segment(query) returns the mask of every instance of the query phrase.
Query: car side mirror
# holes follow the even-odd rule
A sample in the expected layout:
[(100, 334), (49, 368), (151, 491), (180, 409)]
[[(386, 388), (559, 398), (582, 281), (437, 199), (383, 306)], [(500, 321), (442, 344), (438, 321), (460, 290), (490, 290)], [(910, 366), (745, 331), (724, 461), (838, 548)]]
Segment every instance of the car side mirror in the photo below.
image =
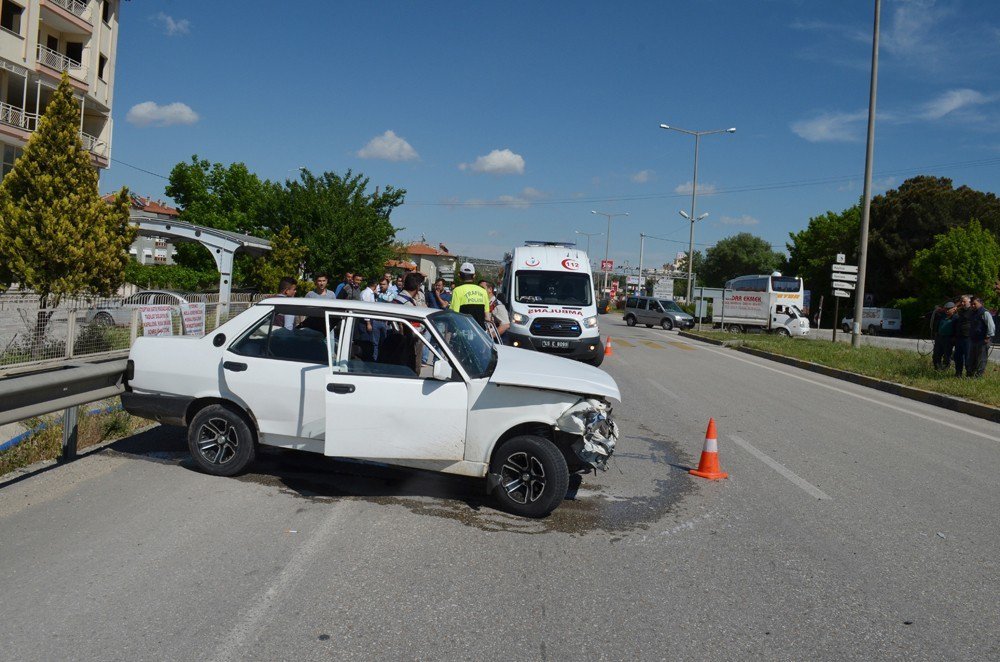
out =
[(439, 381), (450, 381), (453, 376), (453, 370), (450, 364), (445, 360), (438, 360), (434, 363), (432, 379)]

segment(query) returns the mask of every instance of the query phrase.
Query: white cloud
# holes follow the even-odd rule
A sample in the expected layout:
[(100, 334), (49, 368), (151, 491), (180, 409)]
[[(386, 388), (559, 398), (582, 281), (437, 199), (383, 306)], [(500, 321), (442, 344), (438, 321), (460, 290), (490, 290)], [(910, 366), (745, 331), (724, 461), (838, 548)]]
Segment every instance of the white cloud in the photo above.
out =
[(190, 21), (187, 19), (176, 19), (160, 11), (155, 17), (155, 20), (162, 25), (164, 32), (167, 36), (173, 36), (190, 34)]
[[(699, 183), (698, 188), (698, 194), (703, 195), (716, 193), (717, 188), (714, 184)], [(691, 194), (693, 189), (693, 185), (691, 181), (688, 181), (675, 187), (674, 192), (678, 194)]]
[(978, 91), (970, 89), (954, 89), (946, 92), (939, 97), (925, 104), (920, 117), (927, 119), (939, 119), (953, 112), (969, 106), (987, 103), (991, 100)]
[(471, 198), (461, 201), (456, 197), (451, 197), (441, 200), (450, 207), (476, 208), (489, 207), (506, 207), (520, 209), (528, 208), (535, 202), (547, 198), (548, 194), (532, 187), (526, 187), (518, 195), (502, 195), (490, 200), (479, 198)]
[(810, 142), (852, 142), (860, 139), (860, 121), (867, 119), (867, 111), (859, 111), (852, 113), (824, 113), (814, 119), (802, 120), (792, 123), (791, 130), (800, 137)]
[(724, 225), (739, 226), (755, 226), (759, 224), (759, 220), (749, 215), (744, 215), (737, 217), (733, 217), (724, 215), (720, 218), (720, 222)]
[(199, 115), (185, 104), (180, 102), (176, 102), (160, 106), (151, 100), (134, 105), (127, 113), (126, 120), (135, 126), (144, 127), (150, 126), (163, 127), (179, 124), (184, 125), (192, 125), (199, 121)]
[(463, 171), (469, 169), (476, 172), (495, 174), (524, 174), (525, 164), (524, 158), (508, 149), (499, 150), (495, 149), (485, 156), (479, 156), (472, 164), (464, 163), (459, 164), (459, 169)]
[(921, 54), (926, 55), (938, 49), (936, 42), (931, 37), (931, 30), (950, 12), (936, 7), (936, 0), (911, 0), (898, 4), (891, 16), (887, 27), (880, 36), (880, 45), (889, 53), (902, 56)]
[(633, 174), (630, 178), (632, 182), (642, 184), (649, 182), (655, 175), (655, 171), (646, 169), (640, 171)]
[(532, 187), (525, 187), (522, 191), (522, 195), (525, 199), (532, 200), (540, 200), (548, 197), (548, 194), (542, 191)]
[(410, 144), (391, 130), (387, 130), (384, 134), (372, 138), (362, 149), (357, 152), (357, 157), (368, 159), (378, 159), (396, 162), (403, 161), (416, 160), (420, 157)]

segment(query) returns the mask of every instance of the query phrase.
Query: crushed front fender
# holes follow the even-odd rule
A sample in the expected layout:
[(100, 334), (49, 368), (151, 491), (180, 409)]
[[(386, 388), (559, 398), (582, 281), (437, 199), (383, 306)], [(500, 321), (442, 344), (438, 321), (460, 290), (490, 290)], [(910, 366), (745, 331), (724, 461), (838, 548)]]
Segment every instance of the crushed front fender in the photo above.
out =
[(557, 419), (556, 428), (560, 431), (578, 437), (571, 445), (572, 450), (584, 465), (594, 469), (607, 470), (607, 463), (614, 452), (619, 432), (618, 427), (612, 416), (612, 409), (609, 403), (598, 399), (583, 399), (572, 406)]

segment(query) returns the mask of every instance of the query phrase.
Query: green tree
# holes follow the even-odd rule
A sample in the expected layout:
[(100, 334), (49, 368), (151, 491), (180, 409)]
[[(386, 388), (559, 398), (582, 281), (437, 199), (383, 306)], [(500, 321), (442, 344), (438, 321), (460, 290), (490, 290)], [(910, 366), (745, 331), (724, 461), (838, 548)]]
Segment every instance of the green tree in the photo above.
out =
[(946, 233), (938, 235), (931, 247), (917, 252), (912, 264), (912, 273), (921, 286), (920, 295), (925, 304), (939, 304), (945, 299), (964, 294), (981, 295), (988, 306), (993, 306), (1000, 302), (1000, 294), (993, 288), (1000, 274), (1000, 244), (993, 233), (983, 228), (977, 220), (973, 220), (963, 227), (954, 227)]
[(705, 263), (700, 279), (701, 283), (708, 287), (722, 287), (726, 281), (737, 276), (751, 274), (768, 274), (777, 269), (784, 262), (784, 255), (773, 250), (767, 241), (759, 237), (744, 232), (721, 240), (706, 250)]
[[(281, 195), (281, 186), (267, 180), (262, 180), (242, 163), (234, 163), (227, 166), (220, 163), (211, 163), (194, 155), (189, 162), (178, 163), (171, 171), (166, 191), (180, 208), (180, 220), (197, 225), (270, 239), (272, 232), (271, 213), (277, 196)], [(216, 266), (209, 251), (197, 243), (178, 244), (175, 260), (180, 265), (201, 270), (215, 270)], [(236, 273), (237, 281), (247, 270), (253, 258), (242, 254), (237, 256)]]
[(284, 226), (271, 237), (271, 251), (265, 256), (254, 260), (249, 266), (245, 284), (255, 287), (264, 292), (276, 292), (280, 279), (287, 276), (297, 278), (307, 252), (306, 248), (299, 239), (293, 236), (290, 228)]
[(127, 189), (123, 188), (108, 205), (99, 195), (97, 171), (79, 136), (80, 108), (73, 98), (73, 90), (65, 73), (24, 150), (0, 185), (0, 261), (9, 272), (9, 277), (38, 293), (41, 309), (36, 334), (43, 334), (52, 311), (45, 311), (49, 304), (57, 305), (61, 297), (69, 295), (111, 295), (123, 282), (125, 266), (130, 259), (127, 250), (136, 233), (129, 223), (129, 202)]
[(916, 253), (931, 246), (938, 235), (948, 232), (951, 228), (964, 225), (972, 218), (979, 219), (981, 226), (996, 237), (1000, 236), (1000, 200), (994, 194), (981, 192), (965, 186), (954, 188), (951, 179), (926, 176), (919, 176), (906, 181), (897, 188), (872, 199), (866, 290), (882, 302), (892, 299), (914, 295), (911, 265)]
[(274, 209), (273, 218), (276, 225), (289, 226), (293, 236), (299, 237), (308, 251), (305, 261), (307, 271), (313, 273), (324, 271), (336, 275), (348, 270), (360, 271), (369, 276), (380, 274), (385, 270), (385, 261), (393, 256), (393, 242), (397, 229), (389, 222), (392, 211), (404, 202), (406, 191), (389, 186), (371, 193), (367, 192), (370, 179), (349, 170), (342, 176), (329, 171), (317, 176), (304, 169), (298, 181), (286, 182), (285, 191)]
[[(839, 253), (843, 253), (853, 265), (857, 263), (860, 221), (860, 206), (856, 205), (838, 213), (830, 211), (810, 219), (807, 228), (797, 233), (788, 233), (791, 241), (786, 244), (789, 256), (787, 267), (788, 274), (803, 277), (805, 289), (812, 291), (812, 306), (818, 308), (820, 296), (825, 295), (828, 302), (832, 292), (831, 266)], [(829, 305), (824, 313), (833, 314), (833, 307)]]

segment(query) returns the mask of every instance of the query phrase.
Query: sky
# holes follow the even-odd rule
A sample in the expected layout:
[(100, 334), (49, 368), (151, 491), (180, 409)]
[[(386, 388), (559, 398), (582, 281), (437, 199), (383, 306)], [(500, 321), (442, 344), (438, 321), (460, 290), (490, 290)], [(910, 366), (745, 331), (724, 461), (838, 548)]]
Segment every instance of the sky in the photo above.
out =
[[(697, 213), (710, 215), (695, 225), (696, 250), (740, 232), (751, 232), (783, 251), (790, 232), (803, 230), (811, 217), (855, 205), (862, 195), (874, 0), (796, 0), (633, 2), (482, 1), (388, 2), (147, 1), (122, 3), (115, 84), (112, 166), (100, 176), (102, 193), (126, 186), (136, 193), (162, 199), (171, 167), (196, 155), (212, 162), (242, 162), (264, 179), (296, 179), (299, 170), (365, 173), (374, 186), (406, 188), (406, 202), (391, 215), (400, 239), (444, 243), (453, 253), (493, 259), (526, 240), (589, 241), (591, 258), (638, 264), (641, 232), (646, 235), (644, 266), (666, 263), (688, 247), (689, 224), (677, 211), (690, 209), (695, 140), (689, 135), (659, 128), (661, 123), (694, 131), (738, 129), (700, 138)], [(873, 192), (878, 194), (920, 173), (948, 177), (957, 184), (997, 193), (1000, 162), (1000, 5), (993, 0), (882, 0)], [(608, 219), (591, 211), (630, 215), (612, 217), (608, 243)]]

